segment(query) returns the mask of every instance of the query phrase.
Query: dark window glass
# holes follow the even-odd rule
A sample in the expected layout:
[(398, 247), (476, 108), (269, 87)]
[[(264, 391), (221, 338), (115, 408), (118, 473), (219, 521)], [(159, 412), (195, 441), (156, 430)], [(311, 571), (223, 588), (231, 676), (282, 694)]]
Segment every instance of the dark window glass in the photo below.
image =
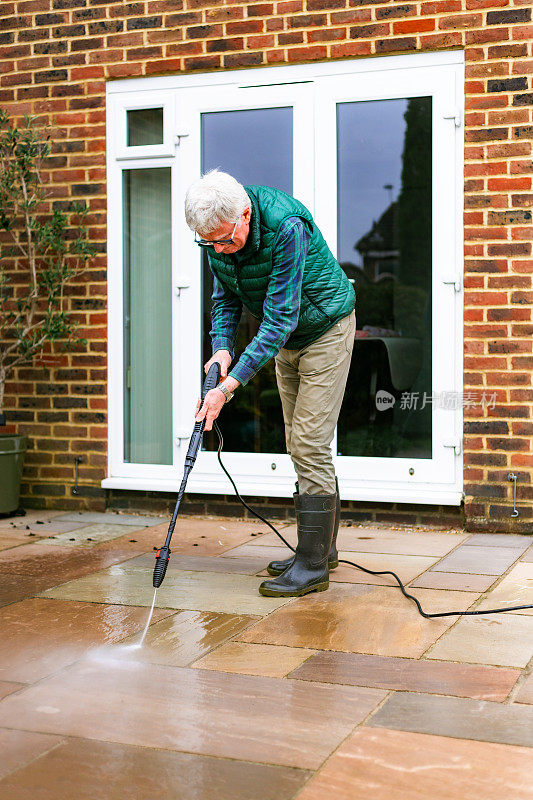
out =
[[(292, 153), (293, 149), (292, 108), (280, 108), (206, 113), (202, 115), (202, 173), (217, 167), (233, 176), (243, 184), (255, 184), (272, 186), (292, 194)], [(282, 409), (276, 383), (274, 359), (271, 359), (245, 387), (240, 387), (231, 401), (224, 409), (218, 420), (224, 436), (226, 451), (243, 452), (286, 453)], [(213, 280), (205, 252), (203, 258), (203, 342), (202, 365), (211, 357), (210, 315)], [(237, 335), (234, 365), (242, 352), (258, 331), (259, 322), (244, 308)], [(204, 449), (217, 450), (218, 439), (212, 432), (204, 434)]]
[(337, 105), (338, 211), (338, 260), (355, 287), (357, 332), (351, 368), (338, 426), (338, 455), (431, 458), (432, 403), (431, 320), (432, 237), (431, 154), (432, 132), (430, 96), (406, 99), (343, 103)]

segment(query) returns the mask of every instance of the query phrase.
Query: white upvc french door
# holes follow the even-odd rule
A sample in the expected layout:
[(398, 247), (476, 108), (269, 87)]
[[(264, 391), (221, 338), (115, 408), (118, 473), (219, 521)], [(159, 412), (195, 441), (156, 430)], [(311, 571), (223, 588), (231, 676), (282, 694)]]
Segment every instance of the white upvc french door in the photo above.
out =
[[(356, 340), (347, 390), (332, 450), (343, 499), (459, 504), (462, 493), (462, 408), (443, 408), (434, 402), (424, 415), (400, 409), (400, 395), (424, 389), (430, 403), (442, 393), (462, 392), (462, 132), (463, 54), (451, 52), (119, 81), (108, 85), (108, 131), (109, 419), (109, 473), (103, 487), (177, 491), (209, 345), (209, 273), (182, 213), (187, 187), (206, 170), (218, 165), (245, 183), (262, 183), (284, 189), (306, 205), (356, 289), (357, 329), (368, 329)], [(224, 461), (244, 495), (291, 496), (295, 474), (284, 447), (281, 411), (271, 367), (265, 367), (223, 410), (220, 421), (225, 432)], [(233, 492), (216, 459), (216, 439), (207, 436), (188, 483), (188, 491), (219, 494)], [(425, 210), (411, 232), (413, 199), (424, 198)], [(253, 337), (251, 319), (241, 322), (241, 348)], [(376, 407), (380, 391), (395, 401), (394, 411)]]
[[(315, 129), (316, 186), (315, 217), (333, 252), (339, 252), (340, 179), (340, 110), (354, 104), (354, 111), (361, 107), (399, 101), (415, 102), (415, 98), (426, 99), (431, 129), (431, 262), (428, 266), (428, 282), (431, 286), (431, 377), (426, 400), (433, 399), (427, 446), (423, 459), (413, 455), (390, 458), (337, 455), (336, 466), (339, 479), (352, 496), (370, 499), (375, 496), (400, 498), (419, 492), (421, 496), (452, 496), (460, 486), (461, 416), (437, 401), (446, 393), (456, 398), (462, 390), (462, 361), (460, 348), (449, 344), (461, 339), (462, 307), (460, 287), (462, 278), (461, 196), (459, 192), (457, 165), (461, 160), (457, 145), (461, 86), (455, 67), (427, 66), (423, 68), (386, 69), (363, 76), (350, 75), (317, 77), (315, 84)], [(405, 349), (397, 356), (402, 359), (409, 358), (409, 350)], [(425, 398), (417, 396), (409, 399), (423, 404)], [(365, 312), (355, 304), (358, 318)], [(360, 145), (354, 136), (353, 148)], [(353, 356), (358, 354), (358, 341)]]
[[(313, 83), (294, 83), (274, 86), (218, 86), (187, 90), (179, 94), (177, 115), (188, 136), (181, 138), (177, 160), (177, 171), (180, 177), (180, 193), (178, 207), (183, 208), (186, 187), (208, 167), (217, 165), (221, 162), (205, 163), (209, 148), (216, 151), (213, 157), (238, 161), (243, 169), (240, 179), (245, 183), (273, 183), (273, 176), (256, 170), (263, 159), (283, 159), (287, 188), (313, 212), (314, 190)], [(182, 455), (187, 446), (190, 426), (190, 411), (196, 404), (202, 364), (210, 355), (209, 351), (201, 358), (202, 324), (209, 307), (200, 292), (201, 255), (191, 233), (184, 230), (179, 239), (179, 261), (191, 266), (191, 292), (184, 297), (183, 315), (186, 320), (188, 348), (181, 354), (185, 379), (181, 388), (184, 413), (181, 431), (188, 438), (180, 440)], [(246, 493), (256, 495), (264, 494), (283, 495), (295, 479), (291, 459), (286, 453), (239, 451), (230, 435), (226, 434), (224, 461), (231, 474)], [(215, 451), (204, 449), (199, 455), (194, 473), (190, 479), (191, 490), (225, 492), (232, 489), (220, 468)], [(261, 127), (262, 119), (266, 125), (274, 112), (287, 121), (287, 135), (280, 141), (259, 136), (253, 120)], [(248, 126), (254, 137), (250, 152), (246, 155), (246, 136), (241, 139), (243, 126)], [(211, 141), (217, 134), (217, 121), (225, 133), (225, 142)], [(235, 399), (225, 412), (235, 412)], [(211, 135), (208, 126), (211, 119), (215, 127)], [(276, 135), (275, 121), (271, 137)], [(223, 160), (221, 168), (228, 162)]]

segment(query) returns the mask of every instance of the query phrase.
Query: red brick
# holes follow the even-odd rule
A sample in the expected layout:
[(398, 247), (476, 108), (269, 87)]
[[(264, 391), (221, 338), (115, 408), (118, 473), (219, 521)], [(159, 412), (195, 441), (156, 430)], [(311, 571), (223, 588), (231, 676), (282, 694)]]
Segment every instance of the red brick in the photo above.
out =
[(371, 51), (371, 46), (369, 42), (351, 42), (343, 44), (333, 45), (332, 44), (330, 52), (332, 58), (336, 58), (360, 56), (369, 55)]
[(275, 36), (273, 35), (264, 35), (260, 36), (246, 36), (246, 47), (250, 49), (262, 49), (267, 48), (274, 47), (276, 43)]
[(221, 39), (210, 40), (206, 42), (206, 50), (208, 53), (232, 51), (244, 50), (244, 42), (243, 38), (231, 38), (225, 37)]
[(269, 16), (274, 14), (274, 3), (257, 3), (255, 4), (249, 4), (247, 7), (247, 13), (248, 17), (263, 16)]
[[(225, 7), (218, 8), (206, 9), (205, 14), (205, 19), (207, 23), (210, 23), (220, 21), (224, 22), (230, 20), (236, 20), (243, 19), (244, 15), (244, 8), (235, 6), (230, 7), (224, 6)], [(249, 9), (253, 8), (251, 5)]]
[(352, 9), (347, 11), (337, 12), (332, 12), (330, 16), (331, 22), (333, 25), (342, 24), (349, 24), (359, 22), (366, 22), (371, 20), (371, 13), (370, 9)]
[(365, 38), (371, 38), (388, 34), (390, 29), (390, 23), (380, 23), (382, 24), (360, 25), (351, 27), (349, 32), (352, 39)]
[(328, 29), (320, 29), (308, 31), (307, 36), (308, 42), (311, 43), (326, 41), (342, 40), (347, 38), (347, 32), (346, 28), (330, 28)]
[(281, 49), (276, 50), (270, 50), (266, 51), (266, 57), (267, 63), (279, 63), (285, 61), (285, 51)]
[(208, 69), (219, 67), (221, 66), (221, 56), (213, 55), (203, 56), (184, 58), (185, 70)]
[(262, 33), (264, 22), (260, 18), (255, 20), (245, 20), (241, 22), (226, 23), (226, 34), (231, 35), (236, 34), (240, 35), (248, 33)]
[(288, 50), (288, 58), (289, 62), (294, 61), (301, 61), (325, 59), (327, 56), (327, 48), (324, 46), (314, 46), (312, 47), (292, 48)]
[(436, 21), (432, 19), (414, 19), (402, 21), (393, 22), (393, 34), (402, 33), (426, 32), (435, 30), (435, 25)]
[(263, 63), (263, 52), (259, 52), (247, 53), (249, 52), (240, 54), (228, 55), (224, 55), (224, 66), (230, 68), (245, 66), (251, 66), (261, 64)]
[(509, 39), (509, 28), (485, 29), (470, 31), (467, 29), (465, 32), (465, 40), (466, 44), (478, 44), (492, 42), (501, 42)]

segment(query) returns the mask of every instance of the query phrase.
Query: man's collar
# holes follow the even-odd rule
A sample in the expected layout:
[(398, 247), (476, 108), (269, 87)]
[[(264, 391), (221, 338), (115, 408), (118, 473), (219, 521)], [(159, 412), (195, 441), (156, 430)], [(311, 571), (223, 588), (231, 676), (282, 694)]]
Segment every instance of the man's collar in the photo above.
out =
[(235, 252), (234, 256), (239, 261), (245, 260), (257, 252), (260, 247), (260, 220), (259, 207), (256, 198), (252, 195), (248, 194), (250, 201), (251, 214), (248, 237), (243, 248)]

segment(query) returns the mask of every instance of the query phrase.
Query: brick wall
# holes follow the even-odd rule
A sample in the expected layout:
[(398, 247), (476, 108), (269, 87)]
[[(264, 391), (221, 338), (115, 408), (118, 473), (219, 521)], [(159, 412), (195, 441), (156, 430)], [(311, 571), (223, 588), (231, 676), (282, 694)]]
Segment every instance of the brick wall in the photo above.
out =
[[(485, 388), (498, 394), (495, 408), (465, 408), (464, 458), (467, 526), (473, 530), (533, 530), (532, 357), (531, 160), (532, 121), (531, 112), (532, 33), (530, 0), (430, 0), (418, 3), (368, 2), (357, 0), (285, 0), (278, 2), (216, 2), (209, 0), (144, 0), (136, 2), (101, 0), (5, 0), (0, 6), (0, 105), (13, 115), (32, 113), (53, 126), (54, 148), (45, 174), (53, 193), (49, 208), (83, 197), (91, 209), (91, 239), (99, 250), (91, 271), (71, 291), (70, 302), (89, 342), (86, 352), (72, 354), (46, 375), (41, 369), (21, 369), (8, 388), (7, 409), (10, 428), (31, 436), (24, 475), (23, 500), (26, 505), (103, 508), (106, 494), (99, 488), (106, 464), (106, 377), (105, 82), (112, 79), (387, 54), (462, 48), (466, 57), (465, 180), (465, 391)], [(507, 477), (510, 470), (518, 476), (519, 517), (511, 519), (512, 486)], [(427, 514), (430, 508), (382, 504), (384, 512)], [(81, 455), (79, 496), (71, 495), (75, 457)], [(376, 504), (357, 504), (364, 509)]]

